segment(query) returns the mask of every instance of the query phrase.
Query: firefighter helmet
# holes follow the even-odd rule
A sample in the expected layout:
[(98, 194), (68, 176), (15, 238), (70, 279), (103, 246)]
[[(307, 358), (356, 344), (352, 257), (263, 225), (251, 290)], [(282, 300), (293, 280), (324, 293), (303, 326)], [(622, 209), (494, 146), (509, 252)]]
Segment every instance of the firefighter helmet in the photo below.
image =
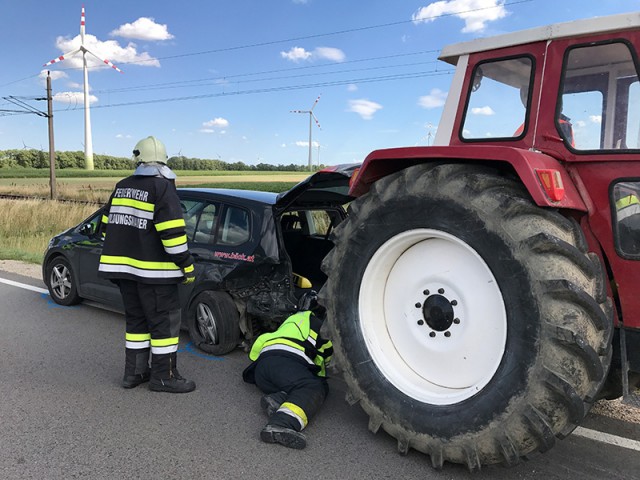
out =
[(166, 165), (167, 163), (167, 158), (166, 149), (163, 143), (153, 136), (150, 136), (139, 141), (134, 148), (133, 153), (133, 160), (138, 163), (158, 163)]

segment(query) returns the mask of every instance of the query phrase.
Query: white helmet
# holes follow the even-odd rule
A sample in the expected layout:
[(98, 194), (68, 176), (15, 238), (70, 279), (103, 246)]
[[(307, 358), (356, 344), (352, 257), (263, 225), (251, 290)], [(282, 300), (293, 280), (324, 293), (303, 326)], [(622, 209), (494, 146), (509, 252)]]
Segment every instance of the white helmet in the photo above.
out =
[(139, 141), (134, 148), (132, 159), (137, 163), (158, 163), (166, 165), (167, 163), (167, 157), (165, 145), (153, 136), (150, 136)]

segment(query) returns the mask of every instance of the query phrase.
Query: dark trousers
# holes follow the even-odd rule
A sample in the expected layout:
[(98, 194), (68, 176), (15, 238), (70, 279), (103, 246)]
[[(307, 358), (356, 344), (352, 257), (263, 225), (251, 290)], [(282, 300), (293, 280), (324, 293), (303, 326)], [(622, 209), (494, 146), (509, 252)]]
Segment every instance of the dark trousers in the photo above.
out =
[[(165, 284), (161, 285), (145, 284), (130, 280), (119, 280), (118, 283), (125, 307), (127, 342), (132, 348), (126, 347), (125, 375), (130, 375), (144, 373), (140, 370), (148, 370), (149, 350), (152, 354), (152, 377), (166, 379), (172, 377), (171, 373), (176, 367), (176, 356), (181, 318), (178, 288), (177, 284)], [(141, 342), (133, 342), (129, 340), (130, 334), (142, 334)], [(142, 339), (146, 333), (150, 339), (146, 343)]]
[[(302, 362), (294, 358), (272, 354), (264, 357), (259, 357), (255, 366), (255, 383), (266, 395), (282, 391), (286, 393), (285, 405), (289, 403), (302, 410), (308, 422), (317, 413), (325, 399), (328, 392), (328, 384), (326, 378), (317, 376)], [(301, 423), (299, 419), (284, 412), (282, 408), (269, 418), (269, 424), (281, 426), (299, 431), (306, 427), (306, 422)]]

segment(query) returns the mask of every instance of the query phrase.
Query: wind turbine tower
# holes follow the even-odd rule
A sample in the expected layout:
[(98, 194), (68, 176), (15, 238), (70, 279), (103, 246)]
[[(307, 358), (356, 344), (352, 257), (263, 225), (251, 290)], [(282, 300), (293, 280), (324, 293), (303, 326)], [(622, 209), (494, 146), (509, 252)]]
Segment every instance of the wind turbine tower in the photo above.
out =
[(293, 110), (289, 113), (296, 113), (309, 114), (309, 138), (308, 161), (308, 166), (310, 172), (313, 168), (312, 165), (312, 131), (313, 121), (315, 120), (316, 125), (321, 129), (319, 122), (315, 116), (313, 110), (317, 104), (320, 98), (320, 94), (313, 104), (310, 110)]
[(81, 10), (80, 33), (80, 39), (81, 43), (79, 48), (56, 58), (43, 65), (45, 67), (62, 61), (66, 58), (82, 51), (83, 66), (84, 92), (84, 128), (85, 166), (87, 170), (94, 170), (93, 152), (90, 117), (89, 94), (88, 71), (86, 53), (92, 55), (102, 62), (119, 72), (123, 73), (120, 69), (107, 59), (103, 59), (85, 47), (85, 9), (83, 5)]

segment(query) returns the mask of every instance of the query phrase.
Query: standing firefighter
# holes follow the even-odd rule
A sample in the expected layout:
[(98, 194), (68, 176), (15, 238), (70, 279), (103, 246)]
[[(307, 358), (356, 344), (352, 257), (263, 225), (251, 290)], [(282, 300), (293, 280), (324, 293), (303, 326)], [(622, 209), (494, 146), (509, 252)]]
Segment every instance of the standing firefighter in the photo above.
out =
[(244, 381), (256, 384), (265, 395), (261, 399), (261, 405), (269, 416), (268, 424), (262, 429), (260, 436), (262, 441), (269, 443), (278, 443), (290, 448), (301, 449), (306, 446), (306, 438), (302, 431), (321, 406), (328, 392), (325, 367), (329, 363), (333, 350), (331, 341), (321, 338), (319, 332), (326, 313), (323, 307), (317, 304), (315, 291), (304, 295), (300, 302), (299, 312), (287, 318), (275, 332), (262, 334), (256, 340), (248, 356), (253, 361), (243, 372)]
[[(178, 283), (191, 284), (195, 279), (193, 259), (188, 250), (184, 219), (174, 183), (176, 176), (166, 165), (167, 159), (165, 146), (154, 137), (150, 136), (138, 142), (133, 151), (136, 169), (133, 175), (118, 182), (108, 204), (108, 215), (103, 215), (102, 222), (106, 224), (106, 235), (99, 267), (99, 276), (113, 280), (119, 286), (125, 307), (126, 325), (126, 351), (125, 370), (122, 384), (123, 388), (132, 388), (150, 380), (150, 390), (177, 393), (189, 392), (195, 390), (195, 383), (182, 377), (178, 372), (176, 359), (181, 318)], [(151, 369), (149, 369), (149, 356), (151, 352)]]

